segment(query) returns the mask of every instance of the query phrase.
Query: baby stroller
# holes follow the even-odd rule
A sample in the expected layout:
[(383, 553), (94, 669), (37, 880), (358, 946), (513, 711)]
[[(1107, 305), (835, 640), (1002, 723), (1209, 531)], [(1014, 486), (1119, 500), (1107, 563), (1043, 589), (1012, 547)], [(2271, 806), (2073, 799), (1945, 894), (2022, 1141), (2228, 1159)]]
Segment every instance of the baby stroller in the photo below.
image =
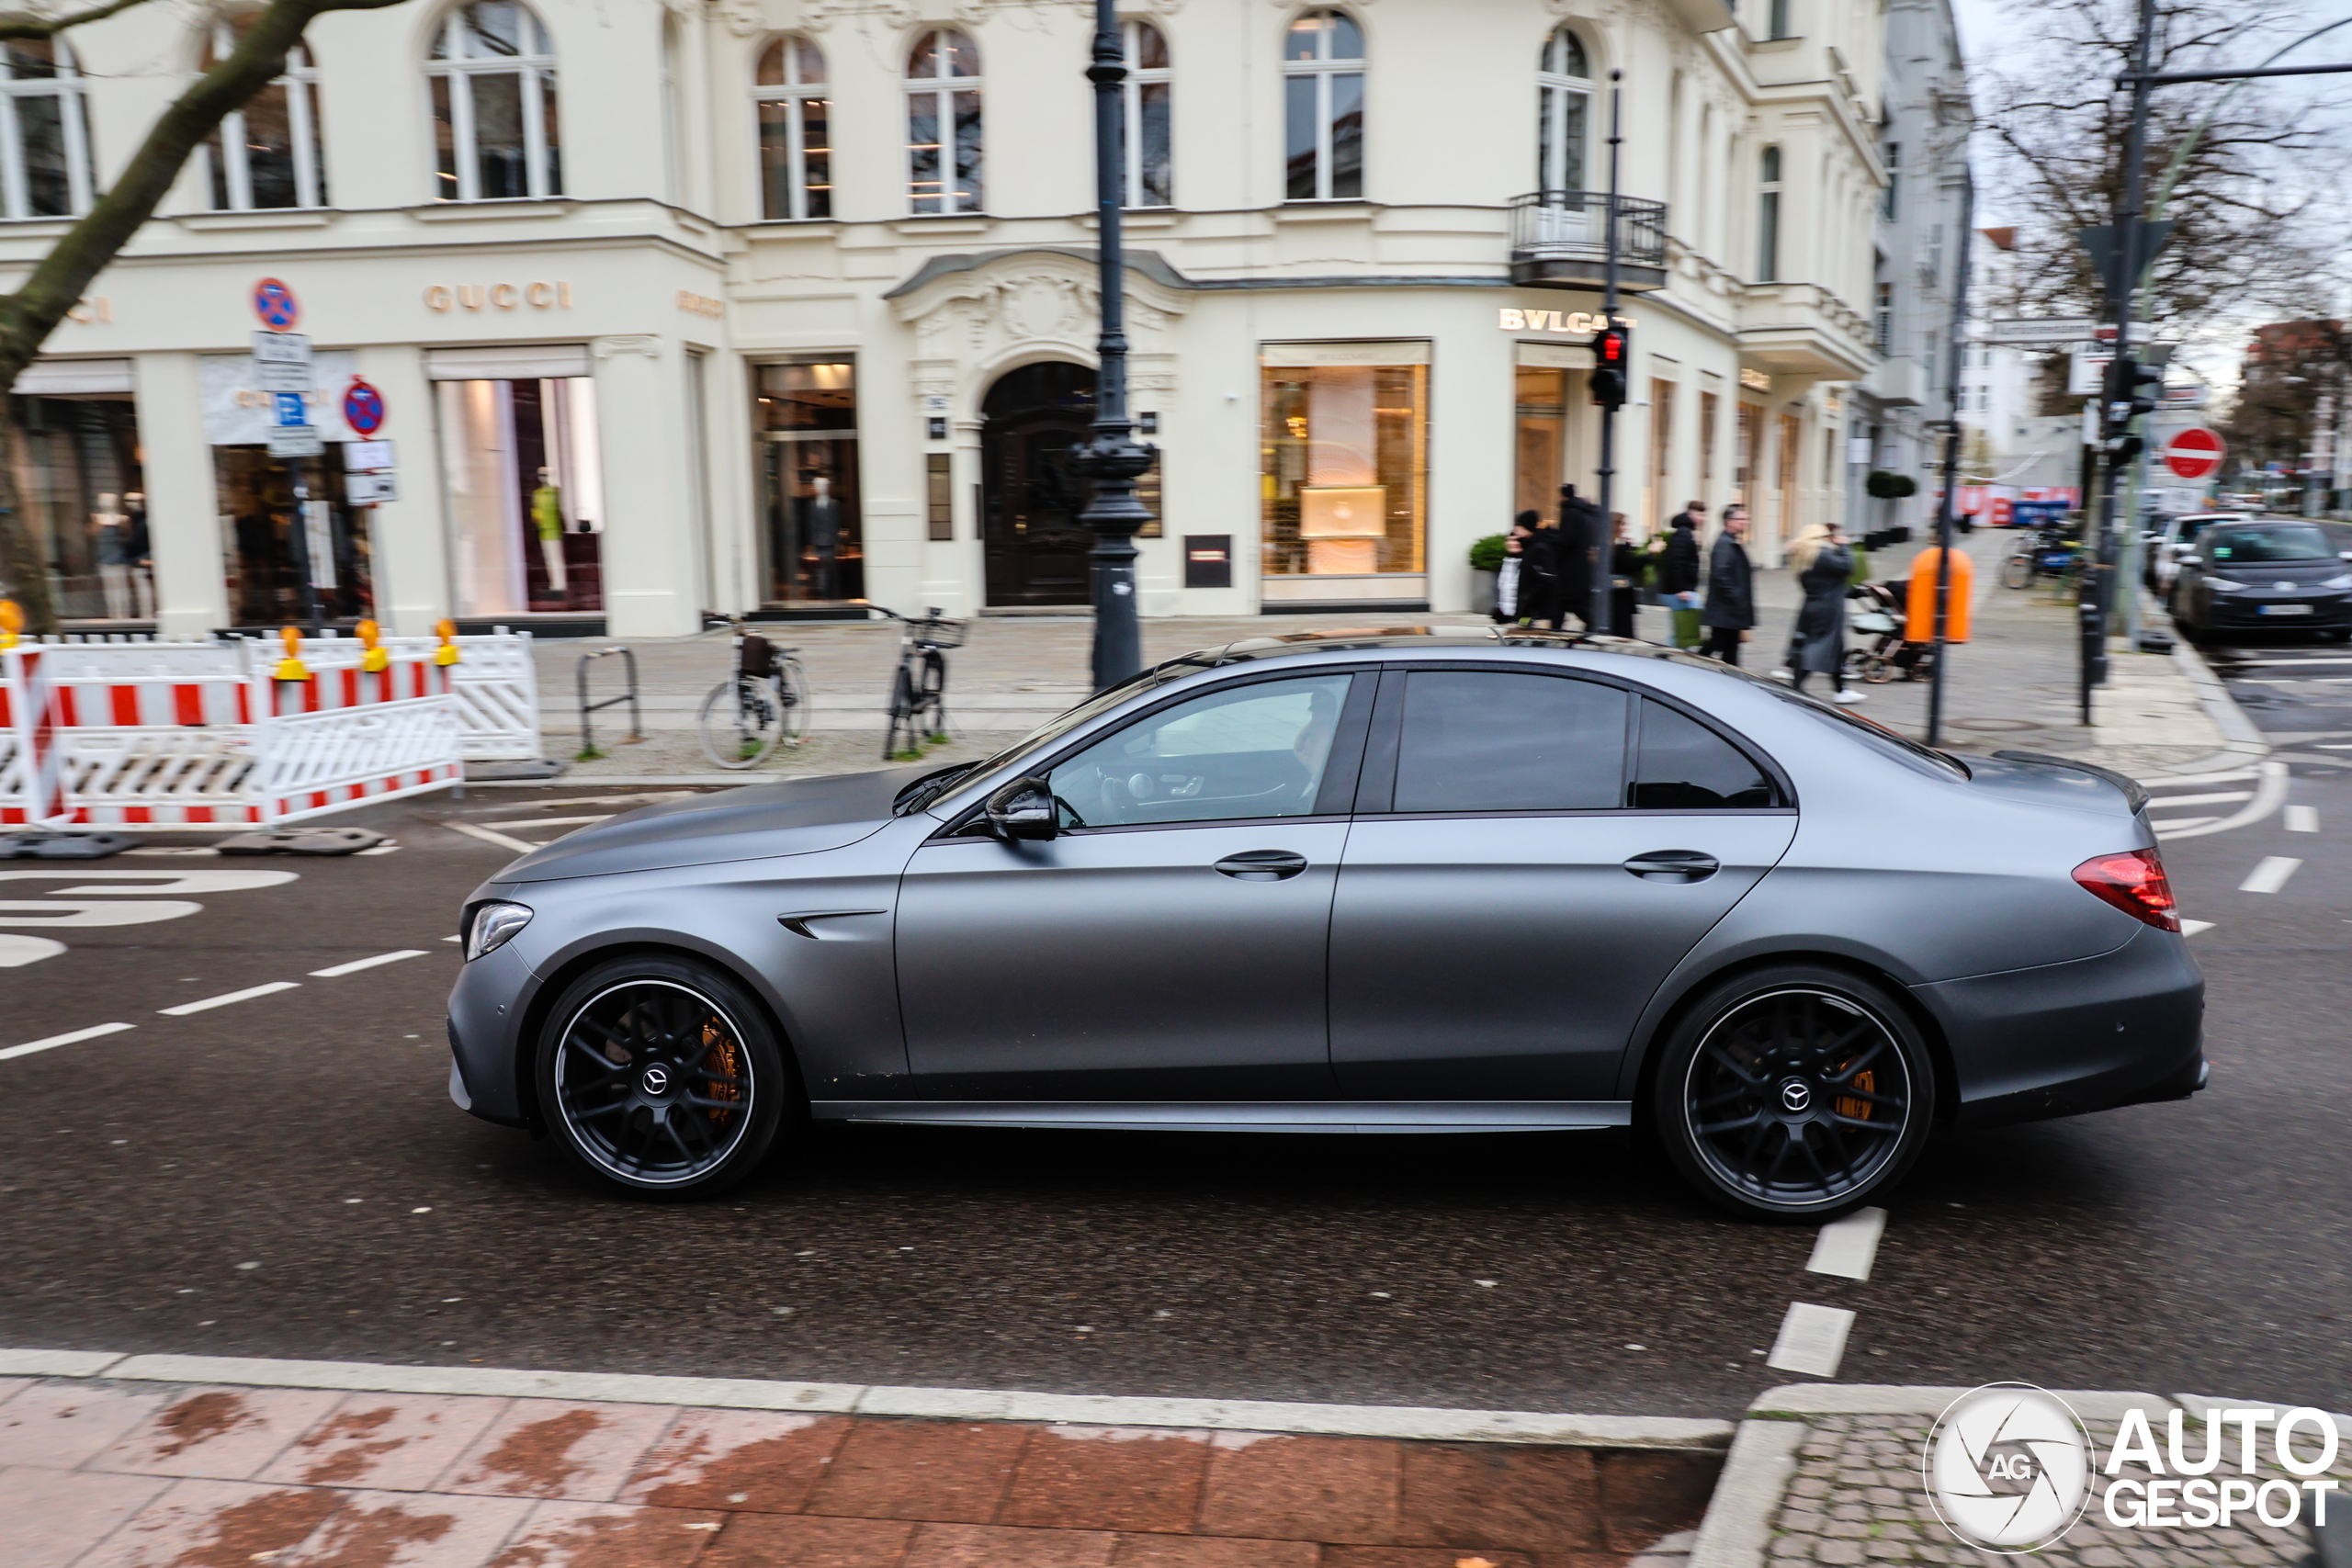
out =
[(1935, 664), (1933, 644), (1907, 642), (1905, 637), (1909, 583), (1907, 580), (1884, 583), (1864, 583), (1849, 588), (1848, 598), (1857, 604), (1849, 613), (1847, 627), (1859, 640), (1847, 651), (1850, 670), (1868, 683), (1883, 684), (1898, 679), (1912, 681), (1926, 678)]

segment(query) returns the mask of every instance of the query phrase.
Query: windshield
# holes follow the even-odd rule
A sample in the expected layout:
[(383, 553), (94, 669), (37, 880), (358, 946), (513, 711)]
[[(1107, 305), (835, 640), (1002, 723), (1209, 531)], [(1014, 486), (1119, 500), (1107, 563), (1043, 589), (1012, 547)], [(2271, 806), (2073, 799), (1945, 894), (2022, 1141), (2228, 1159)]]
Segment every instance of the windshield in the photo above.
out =
[(2211, 529), (2206, 536), (2205, 547), (2215, 564), (2242, 564), (2334, 559), (2335, 552), (2328, 535), (2315, 525), (2305, 524), (2271, 524), (2256, 525), (2234, 525)]
[(2194, 540), (2213, 524), (2236, 520), (2229, 516), (2210, 516), (2206, 517), (2191, 517), (2181, 519), (2177, 525), (2177, 541), (2184, 544)]

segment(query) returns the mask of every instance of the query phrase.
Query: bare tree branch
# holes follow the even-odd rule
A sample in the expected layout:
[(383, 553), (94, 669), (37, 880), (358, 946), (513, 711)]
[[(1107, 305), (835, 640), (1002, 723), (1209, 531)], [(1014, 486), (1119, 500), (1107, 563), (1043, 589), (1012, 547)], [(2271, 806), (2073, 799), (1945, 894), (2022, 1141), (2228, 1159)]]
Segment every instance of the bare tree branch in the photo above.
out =
[(53, 18), (41, 18), (20, 16), (0, 17), (0, 39), (38, 39), (52, 38), (71, 28), (104, 19), (147, 2), (143, 0), (107, 0), (107, 2), (82, 11)]

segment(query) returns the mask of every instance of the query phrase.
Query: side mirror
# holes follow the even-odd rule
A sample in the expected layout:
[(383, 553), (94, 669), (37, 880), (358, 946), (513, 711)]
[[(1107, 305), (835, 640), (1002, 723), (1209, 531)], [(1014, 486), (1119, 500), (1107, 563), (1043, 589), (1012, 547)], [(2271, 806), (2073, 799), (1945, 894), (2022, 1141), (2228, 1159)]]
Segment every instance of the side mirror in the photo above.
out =
[(989, 829), (1002, 841), (1051, 840), (1058, 835), (1057, 811), (1047, 779), (1033, 776), (1015, 780), (990, 795), (983, 809)]

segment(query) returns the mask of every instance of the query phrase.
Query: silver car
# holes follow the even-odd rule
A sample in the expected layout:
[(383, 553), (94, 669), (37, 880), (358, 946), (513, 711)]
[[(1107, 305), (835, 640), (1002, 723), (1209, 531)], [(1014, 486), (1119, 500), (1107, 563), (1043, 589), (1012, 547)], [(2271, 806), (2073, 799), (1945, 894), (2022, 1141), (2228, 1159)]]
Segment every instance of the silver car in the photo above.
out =
[(466, 963), (450, 1001), (454, 1100), (489, 1121), (546, 1130), (605, 1182), (644, 1195), (707, 1194), (740, 1179), (807, 1119), (1043, 1128), (1491, 1133), (1636, 1126), (1652, 1133), (1697, 1190), (1748, 1216), (1819, 1218), (1857, 1205), (1900, 1180), (1931, 1133), (2186, 1097), (2203, 1086), (2201, 976), (2186, 948), (2137, 784), (2052, 757), (1955, 758), (1721, 664), (1638, 643), (1415, 630), (1261, 637), (1176, 659), (1091, 699), (983, 763), (780, 782), (639, 810), (531, 852), (478, 888), (462, 914)]

